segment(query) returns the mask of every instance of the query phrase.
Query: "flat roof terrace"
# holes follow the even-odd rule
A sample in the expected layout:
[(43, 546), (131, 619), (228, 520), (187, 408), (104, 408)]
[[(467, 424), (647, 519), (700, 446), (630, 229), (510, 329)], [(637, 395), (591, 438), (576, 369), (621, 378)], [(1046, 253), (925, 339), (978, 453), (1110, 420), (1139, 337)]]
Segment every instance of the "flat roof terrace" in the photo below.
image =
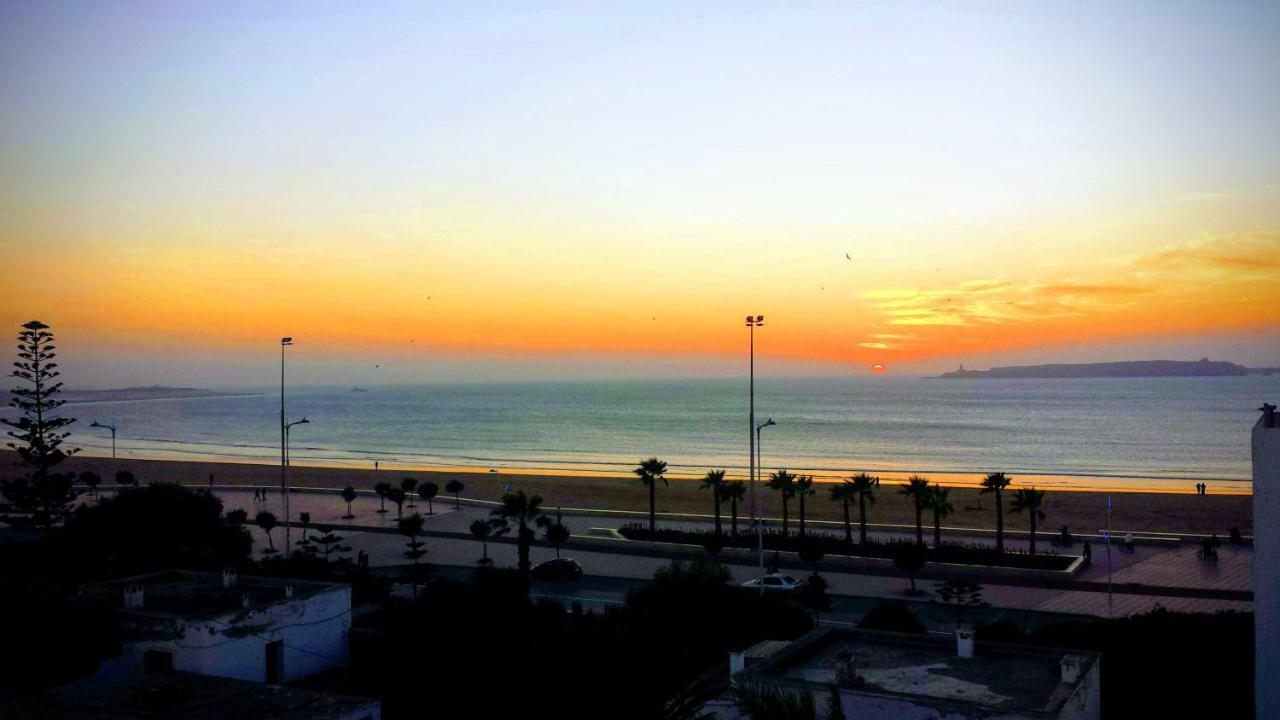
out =
[(240, 576), (231, 570), (229, 579), (226, 573), (171, 570), (83, 585), (80, 592), (83, 596), (95, 598), (116, 609), (140, 615), (181, 619), (195, 619), (264, 606), (291, 598), (303, 598), (346, 586), (332, 583), (284, 578)]
[[(958, 657), (955, 639), (868, 631), (826, 630), (812, 633), (745, 669), (745, 676), (814, 684), (824, 687), (839, 683), (843, 692), (897, 695), (932, 704), (961, 704), (1008, 712), (1054, 715), (1077, 688), (1078, 682), (1063, 682), (1063, 659), (1075, 664), (1082, 679), (1098, 660), (1098, 655), (1069, 650), (997, 644), (979, 644), (972, 658)], [(847, 667), (863, 681), (859, 684), (839, 682)]]

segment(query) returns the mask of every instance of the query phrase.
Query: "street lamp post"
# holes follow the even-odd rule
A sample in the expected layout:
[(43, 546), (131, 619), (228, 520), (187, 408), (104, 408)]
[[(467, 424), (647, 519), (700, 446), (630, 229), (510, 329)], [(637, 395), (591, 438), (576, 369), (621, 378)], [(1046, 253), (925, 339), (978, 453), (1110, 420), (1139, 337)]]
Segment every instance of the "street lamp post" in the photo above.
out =
[(113, 464), (116, 459), (116, 440), (117, 426), (115, 423), (105, 424), (95, 421), (91, 423), (90, 427), (107, 429), (111, 432), (112, 450), (112, 454)]
[[(757, 527), (758, 534), (762, 538), (758, 514), (758, 503), (756, 485), (756, 443), (758, 432), (756, 427), (754, 407), (754, 331), (756, 327), (762, 327), (764, 319), (762, 315), (747, 315), (745, 323), (749, 330), (749, 478), (750, 512), (753, 522)], [(761, 549), (761, 562), (764, 555)]]
[(291, 428), (297, 425), (305, 424), (309, 424), (309, 420), (305, 417), (297, 421), (287, 423), (285, 426), (285, 462), (286, 466), (291, 465), (291, 457), (289, 451), (291, 432)]
[[(770, 417), (766, 422), (755, 425), (755, 450), (757, 454), (755, 464), (757, 470), (757, 474), (762, 474), (761, 449), (761, 441), (760, 434), (762, 429), (766, 427), (775, 426), (777, 423)], [(764, 574), (763, 526), (761, 521), (757, 526), (758, 552), (758, 562), (760, 577), (763, 578)], [(764, 589), (762, 583), (761, 588), (762, 594)]]
[(285, 418), (285, 348), (293, 344), (293, 337), (282, 337), (280, 342), (281, 348), (281, 385), (280, 408), (281, 448), (281, 489), (284, 512), (284, 522), (286, 534), (286, 555), (291, 547), (290, 501), (288, 489), (287, 466), (287, 436), (288, 428)]

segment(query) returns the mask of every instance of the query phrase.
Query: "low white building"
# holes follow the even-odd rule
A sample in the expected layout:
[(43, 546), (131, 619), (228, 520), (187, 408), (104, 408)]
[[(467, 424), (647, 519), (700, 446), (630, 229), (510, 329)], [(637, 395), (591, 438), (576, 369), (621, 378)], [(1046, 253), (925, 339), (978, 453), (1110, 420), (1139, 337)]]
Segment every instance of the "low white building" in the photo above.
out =
[(1256, 717), (1261, 718), (1280, 718), (1280, 633), (1280, 426), (1274, 404), (1263, 404), (1261, 416), (1252, 428), (1251, 446), (1252, 454), (1254, 564), (1255, 676)]
[[(846, 717), (861, 720), (1095, 720), (1101, 716), (1099, 654), (1020, 645), (973, 643), (972, 634), (955, 638), (858, 630), (820, 629), (790, 643), (769, 641), (730, 656), (731, 682), (764, 684), (786, 691), (811, 694), (820, 712), (837, 696)], [(722, 720), (745, 720), (728, 693), (704, 706)]]
[(348, 664), (348, 635), (352, 620), (350, 587), (342, 584), (275, 578), (240, 576), (232, 569), (217, 573), (167, 571), (83, 586), (81, 592), (115, 607), (121, 619), (124, 641), (124, 656), (104, 666), (102, 673), (177, 671), (274, 684), (279, 684)]

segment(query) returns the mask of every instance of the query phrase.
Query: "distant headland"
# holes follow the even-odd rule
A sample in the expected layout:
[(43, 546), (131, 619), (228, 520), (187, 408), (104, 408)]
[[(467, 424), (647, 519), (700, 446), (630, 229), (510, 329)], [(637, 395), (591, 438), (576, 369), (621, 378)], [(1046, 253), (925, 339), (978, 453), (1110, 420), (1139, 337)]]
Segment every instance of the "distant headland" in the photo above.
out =
[(1061, 378), (1134, 378), (1157, 377), (1209, 377), (1238, 376), (1250, 374), (1268, 374), (1279, 370), (1275, 368), (1265, 368), (1251, 369), (1228, 361), (1213, 361), (1207, 358), (1196, 361), (1182, 361), (1164, 360), (1111, 362), (1079, 364), (1054, 364), (996, 367), (986, 370), (966, 370), (962, 364), (957, 371), (944, 373), (939, 377), (949, 379), (1038, 379)]
[(186, 387), (147, 386), (112, 389), (67, 389), (62, 391), (63, 398), (69, 403), (78, 403), (124, 401), (221, 397), (253, 395), (260, 393), (229, 392)]

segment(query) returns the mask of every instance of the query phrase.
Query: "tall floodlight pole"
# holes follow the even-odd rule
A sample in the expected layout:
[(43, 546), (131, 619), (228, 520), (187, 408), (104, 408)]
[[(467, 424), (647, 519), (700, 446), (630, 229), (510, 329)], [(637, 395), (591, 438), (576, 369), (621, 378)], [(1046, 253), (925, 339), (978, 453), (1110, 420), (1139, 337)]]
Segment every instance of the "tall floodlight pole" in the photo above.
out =
[[(756, 454), (755, 465), (758, 474), (762, 475), (762, 444), (760, 436), (762, 428), (773, 426), (777, 424), (772, 418), (768, 418), (764, 423), (757, 424), (755, 427), (755, 448)], [(763, 521), (757, 525), (758, 555), (758, 566), (761, 579), (764, 575)], [(764, 587), (761, 583), (761, 590), (763, 594)]]
[(290, 502), (288, 489), (287, 466), (287, 436), (288, 428), (285, 417), (285, 348), (293, 344), (293, 337), (282, 337), (280, 342), (281, 346), (281, 385), (280, 408), (281, 448), (281, 491), (283, 500), (284, 516), (284, 522), (286, 534), (286, 558), (291, 547)]
[(763, 315), (747, 315), (745, 323), (749, 330), (749, 424), (748, 428), (749, 440), (749, 475), (750, 513), (752, 521), (760, 532), (758, 512), (758, 503), (756, 485), (756, 455), (755, 448), (757, 431), (755, 426), (754, 399), (754, 329), (763, 325)]
[(114, 463), (116, 459), (116, 440), (117, 426), (115, 423), (105, 424), (95, 421), (91, 423), (90, 427), (107, 429), (111, 432), (112, 452), (111, 456)]

